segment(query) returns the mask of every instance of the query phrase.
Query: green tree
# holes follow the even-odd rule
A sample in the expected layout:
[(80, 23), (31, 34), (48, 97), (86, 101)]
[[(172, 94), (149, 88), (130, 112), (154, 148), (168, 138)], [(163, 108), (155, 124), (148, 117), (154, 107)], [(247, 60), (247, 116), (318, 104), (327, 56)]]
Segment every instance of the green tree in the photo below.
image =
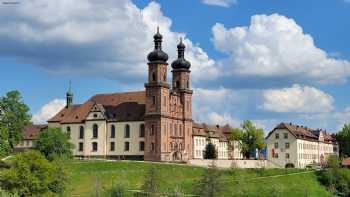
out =
[(151, 167), (147, 172), (145, 175), (144, 179), (144, 183), (142, 187), (143, 193), (141, 196), (153, 197), (160, 196), (160, 181), (161, 181), (158, 169), (154, 167)]
[(221, 171), (217, 168), (214, 162), (206, 169), (206, 170), (202, 177), (197, 184), (197, 185), (194, 190), (194, 192), (197, 196), (206, 197), (211, 197), (220, 196), (221, 192), (223, 192), (222, 187), (223, 189), (223, 186), (220, 182), (220, 178), (222, 175)]
[(10, 91), (4, 96), (0, 98), (0, 120), (1, 120), (0, 124), (6, 128), (8, 132), (8, 141), (11, 148), (13, 148), (22, 138), (22, 132), (24, 127), (31, 124), (30, 119), (31, 121), (31, 116), (29, 113), (29, 108), (23, 101), (21, 95), (18, 91)]
[(11, 148), (8, 140), (8, 132), (7, 128), (1, 125), (0, 126), (0, 157), (1, 157), (5, 156), (9, 154)]
[(206, 145), (204, 152), (204, 159), (216, 159), (217, 157), (217, 151), (215, 145), (210, 142)]
[(8, 169), (5, 169), (0, 172), (0, 187), (9, 192), (14, 194), (15, 192), (21, 196), (34, 196), (41, 197), (54, 196), (58, 196), (62, 194), (66, 185), (67, 179), (56, 178), (57, 176), (61, 176), (65, 173), (57, 168), (54, 163), (49, 162), (46, 158), (37, 151), (31, 151), (27, 152), (21, 153), (13, 157), (10, 164), (12, 166)]
[(63, 132), (62, 132), (60, 128), (49, 128), (40, 133), (40, 134), (36, 143), (35, 149), (39, 150), (47, 159), (51, 161), (58, 158), (72, 158), (73, 155), (72, 150), (75, 146), (73, 144), (69, 142), (69, 137)]
[(350, 124), (345, 124), (342, 129), (341, 131), (336, 134), (336, 138), (339, 144), (339, 152), (341, 157), (346, 157), (350, 156)]
[(249, 158), (251, 153), (257, 149), (259, 150), (259, 151), (265, 147), (264, 135), (264, 131), (260, 128), (256, 128), (253, 123), (249, 120), (245, 120), (241, 125), (241, 128), (236, 128), (231, 131), (231, 134), (230, 138), (231, 142), (236, 141), (240, 143), (241, 147), (241, 151), (245, 158)]

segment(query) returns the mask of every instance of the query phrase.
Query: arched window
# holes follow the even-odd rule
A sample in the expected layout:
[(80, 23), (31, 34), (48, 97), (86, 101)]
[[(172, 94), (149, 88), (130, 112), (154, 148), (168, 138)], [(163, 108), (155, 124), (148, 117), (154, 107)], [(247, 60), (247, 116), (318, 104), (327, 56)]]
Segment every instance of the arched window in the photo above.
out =
[(179, 88), (180, 86), (180, 82), (178, 81), (176, 81), (176, 88)]
[(93, 126), (93, 138), (98, 138), (98, 126), (99, 125), (95, 124)]
[(82, 139), (84, 138), (84, 127), (82, 126), (80, 126), (79, 131), (79, 138)]
[(124, 133), (124, 137), (126, 138), (130, 138), (130, 127), (128, 124), (125, 126)]
[(163, 78), (164, 81), (167, 81), (166, 74), (167, 73), (164, 73)]
[(155, 125), (151, 125), (151, 130), (150, 134), (152, 137), (155, 133)]
[(66, 133), (69, 138), (70, 138), (71, 134), (71, 128), (68, 126), (66, 129)]
[(179, 150), (182, 150), (182, 144), (180, 142), (179, 146)]
[(156, 75), (154, 71), (152, 74), (152, 81), (156, 81)]
[(189, 88), (189, 81), (187, 79), (187, 88)]
[(111, 125), (111, 136), (109, 137), (114, 138), (115, 138), (115, 126), (113, 125)]
[(92, 145), (92, 151), (95, 152), (98, 150), (97, 142), (93, 142)]
[(139, 137), (144, 137), (145, 135), (145, 128), (144, 124), (141, 124), (140, 126)]

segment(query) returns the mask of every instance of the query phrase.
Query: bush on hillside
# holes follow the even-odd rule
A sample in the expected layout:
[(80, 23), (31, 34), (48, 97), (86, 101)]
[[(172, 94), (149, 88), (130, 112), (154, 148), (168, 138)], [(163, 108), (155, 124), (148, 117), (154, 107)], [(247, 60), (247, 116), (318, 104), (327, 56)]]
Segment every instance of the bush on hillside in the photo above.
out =
[(2, 170), (0, 174), (0, 187), (6, 191), (12, 194), (16, 193), (20, 196), (34, 196), (41, 197), (53, 196), (63, 194), (67, 180), (67, 178), (64, 170), (55, 163), (49, 162), (40, 152), (34, 151), (30, 151), (28, 152), (20, 153), (14, 157), (10, 164), (11, 168)]
[(350, 196), (350, 170), (345, 168), (340, 168), (339, 161), (339, 159), (335, 156), (330, 156), (327, 161), (327, 164), (328, 168), (324, 170), (318, 172), (318, 180), (327, 187), (330, 192), (335, 195), (342, 196)]
[(222, 173), (216, 166), (214, 162), (213, 162), (205, 172), (197, 184), (194, 190), (194, 192), (197, 196), (206, 197), (210, 197), (221, 196), (219, 195), (223, 192), (222, 189), (223, 186), (221, 182), (220, 184), (220, 179), (222, 175)]

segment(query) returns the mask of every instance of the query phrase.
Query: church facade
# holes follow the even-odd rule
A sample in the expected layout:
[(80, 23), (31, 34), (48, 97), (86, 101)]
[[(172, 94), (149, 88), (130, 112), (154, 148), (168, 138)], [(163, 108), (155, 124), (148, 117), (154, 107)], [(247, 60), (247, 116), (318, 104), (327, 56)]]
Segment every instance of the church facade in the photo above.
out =
[[(172, 83), (168, 84), (168, 56), (162, 49), (162, 36), (158, 30), (154, 37), (154, 50), (148, 54), (148, 78), (146, 82), (144, 91), (134, 92), (103, 94), (95, 95), (83, 104), (73, 104), (73, 94), (70, 88), (66, 95), (67, 101), (66, 107), (48, 121), (48, 127), (59, 127), (69, 135), (72, 142), (75, 146), (74, 155), (78, 157), (103, 157), (121, 159), (142, 159), (150, 161), (185, 161), (195, 158), (203, 158), (203, 146), (210, 141), (217, 141), (218, 158), (226, 159), (230, 158), (228, 140), (230, 130), (228, 126), (223, 127), (217, 126), (212, 127), (204, 124), (194, 124), (192, 117), (192, 90), (190, 84), (190, 70), (191, 64), (184, 58), (185, 46), (181, 40), (177, 47), (179, 57), (171, 63)], [(199, 139), (205, 139), (204, 143), (198, 143)]]

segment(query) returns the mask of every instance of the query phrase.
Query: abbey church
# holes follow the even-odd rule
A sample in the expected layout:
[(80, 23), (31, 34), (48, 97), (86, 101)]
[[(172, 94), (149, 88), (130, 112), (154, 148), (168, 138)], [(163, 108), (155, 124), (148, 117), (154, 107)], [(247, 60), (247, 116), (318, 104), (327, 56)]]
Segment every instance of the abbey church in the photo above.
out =
[[(210, 141), (217, 147), (218, 157), (222, 159), (242, 158), (239, 150), (229, 151), (228, 136), (230, 132), (230, 126), (209, 125), (194, 123), (192, 116), (192, 91), (190, 86), (191, 76), (191, 63), (184, 58), (185, 46), (181, 39), (177, 46), (178, 58), (171, 63), (171, 68), (168, 67), (168, 56), (162, 49), (162, 36), (158, 30), (154, 37), (154, 50), (147, 55), (148, 62), (145, 66), (148, 70), (148, 78), (145, 83), (145, 91), (104, 94), (97, 94), (82, 104), (73, 104), (73, 92), (69, 89), (66, 95), (67, 102), (66, 107), (48, 121), (48, 127), (59, 127), (70, 136), (71, 142), (75, 145), (74, 152), (75, 157), (99, 157), (115, 159), (135, 159), (153, 161), (185, 161), (195, 158), (203, 158), (203, 152), (206, 144)], [(170, 85), (167, 74), (170, 68), (172, 75)]]

